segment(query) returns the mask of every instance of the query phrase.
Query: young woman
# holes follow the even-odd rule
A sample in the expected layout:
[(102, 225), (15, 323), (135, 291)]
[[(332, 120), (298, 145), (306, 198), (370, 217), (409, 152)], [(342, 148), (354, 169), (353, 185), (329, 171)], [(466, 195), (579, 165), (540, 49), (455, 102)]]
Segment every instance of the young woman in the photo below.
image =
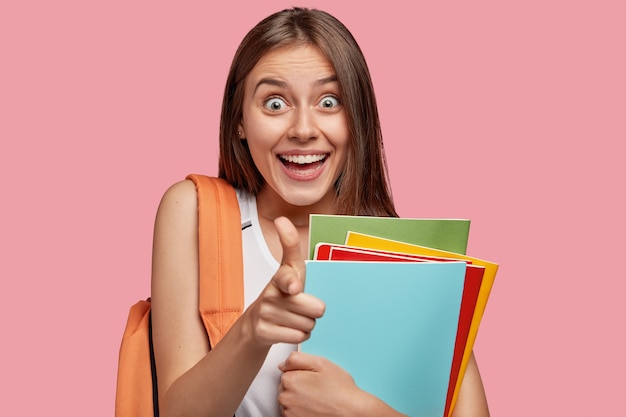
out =
[[(246, 310), (212, 351), (198, 312), (197, 202), (195, 186), (189, 181), (178, 182), (165, 192), (157, 214), (154, 239), (152, 295), (153, 336), (157, 370), (161, 416), (359, 416), (394, 416), (401, 415), (377, 398), (359, 388), (343, 369), (323, 358), (296, 352), (297, 344), (307, 340), (325, 309), (324, 302), (304, 292), (304, 264), (308, 239), (308, 220), (311, 213), (396, 216), (388, 184), (381, 133), (373, 88), (365, 60), (350, 32), (337, 19), (322, 11), (295, 8), (278, 12), (263, 20), (246, 35), (235, 55), (226, 84), (221, 117), (219, 175), (237, 188), (242, 217), (245, 298)], [(454, 417), (489, 415), (477, 365), (471, 358), (454, 413)]]

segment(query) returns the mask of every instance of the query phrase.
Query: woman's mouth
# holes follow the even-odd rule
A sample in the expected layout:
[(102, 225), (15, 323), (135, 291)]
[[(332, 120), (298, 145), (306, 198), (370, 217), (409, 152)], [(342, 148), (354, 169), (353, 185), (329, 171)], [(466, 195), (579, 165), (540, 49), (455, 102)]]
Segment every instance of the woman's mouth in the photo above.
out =
[(279, 158), (283, 164), (289, 171), (303, 175), (311, 174), (313, 172), (319, 169), (323, 166), (324, 162), (328, 156), (328, 154), (318, 154), (294, 155), (280, 154)]

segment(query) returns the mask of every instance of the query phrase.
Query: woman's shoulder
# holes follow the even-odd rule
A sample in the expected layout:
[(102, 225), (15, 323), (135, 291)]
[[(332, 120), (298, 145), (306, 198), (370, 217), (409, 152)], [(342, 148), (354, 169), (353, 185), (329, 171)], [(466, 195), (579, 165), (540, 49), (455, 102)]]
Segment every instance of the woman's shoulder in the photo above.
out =
[(171, 205), (169, 204), (179, 205), (183, 207), (193, 203), (194, 207), (197, 203), (197, 196), (195, 184), (190, 179), (187, 179), (176, 182), (168, 187), (162, 196), (160, 205)]
[(186, 179), (175, 183), (168, 187), (161, 198), (157, 213), (157, 222), (159, 218), (169, 221), (180, 221), (184, 219), (190, 220), (197, 219), (197, 195), (195, 185), (191, 180)]

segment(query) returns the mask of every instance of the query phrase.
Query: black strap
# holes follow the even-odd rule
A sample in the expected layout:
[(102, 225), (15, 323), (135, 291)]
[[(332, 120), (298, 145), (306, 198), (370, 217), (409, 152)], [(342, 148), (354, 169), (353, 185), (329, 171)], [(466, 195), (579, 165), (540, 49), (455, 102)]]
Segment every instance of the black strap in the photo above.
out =
[(151, 313), (150, 312), (149, 321), (149, 345), (150, 357), (152, 380), (153, 408), (153, 413), (154, 417), (159, 417), (158, 391), (157, 377), (153, 346), (152, 329)]
[[(151, 367), (152, 381), (153, 405), (153, 413), (154, 417), (159, 417), (158, 391), (157, 377), (155, 361), (154, 354), (152, 332), (152, 328), (151, 313), (149, 316), (149, 346)], [(232, 417), (236, 417), (235, 415)]]

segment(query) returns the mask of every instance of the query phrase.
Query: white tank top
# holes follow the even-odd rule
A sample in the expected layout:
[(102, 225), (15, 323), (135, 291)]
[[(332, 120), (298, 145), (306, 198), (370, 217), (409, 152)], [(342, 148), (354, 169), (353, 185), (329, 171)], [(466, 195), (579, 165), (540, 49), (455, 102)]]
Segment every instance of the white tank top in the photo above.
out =
[[(240, 207), (242, 223), (243, 266), (244, 276), (244, 298), (245, 308), (255, 301), (279, 267), (279, 263), (274, 259), (267, 245), (261, 230), (256, 203), (256, 198), (239, 191), (237, 193)], [(236, 412), (236, 417), (280, 417), (280, 412), (277, 399), (281, 373), (278, 369), (278, 364), (285, 360), (289, 354), (297, 349), (297, 345), (291, 344), (277, 344), (272, 346), (264, 363), (250, 387)]]

